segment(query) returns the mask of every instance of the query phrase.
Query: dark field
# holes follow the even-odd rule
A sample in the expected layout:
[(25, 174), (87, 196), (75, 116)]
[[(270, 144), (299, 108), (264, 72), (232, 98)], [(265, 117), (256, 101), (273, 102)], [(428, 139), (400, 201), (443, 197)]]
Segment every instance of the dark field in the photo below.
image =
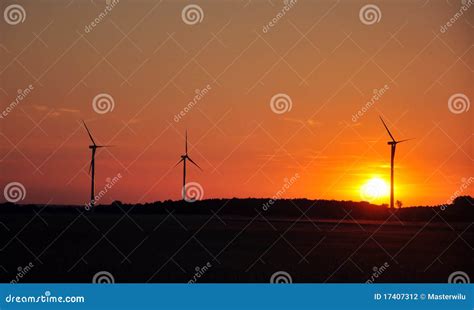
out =
[(447, 222), (433, 210), (431, 221), (399, 221), (395, 213), (382, 220), (353, 220), (349, 213), (344, 219), (311, 221), (307, 217), (279, 219), (258, 213), (254, 216), (222, 215), (194, 215), (171, 212), (163, 214), (128, 214), (124, 211), (108, 214), (88, 212), (78, 208), (67, 212), (54, 213), (47, 210), (13, 214), (1, 214), (0, 282), (10, 282), (17, 277), (19, 267), (23, 268), (31, 262), (33, 266), (18, 282), (90, 282), (98, 271), (109, 271), (117, 282), (187, 282), (195, 277), (196, 267), (210, 266), (195, 282), (269, 282), (272, 274), (278, 271), (287, 271), (295, 282), (365, 282), (371, 279), (375, 282), (447, 282), (448, 276), (455, 271), (463, 271), (470, 275), (474, 274), (472, 250), (474, 243), (474, 228), (471, 222)]

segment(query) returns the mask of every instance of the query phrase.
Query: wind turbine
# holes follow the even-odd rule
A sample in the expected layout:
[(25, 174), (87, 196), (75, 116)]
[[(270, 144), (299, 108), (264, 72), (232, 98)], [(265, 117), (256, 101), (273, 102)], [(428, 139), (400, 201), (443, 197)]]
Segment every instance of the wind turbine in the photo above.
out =
[(91, 190), (90, 203), (90, 207), (93, 208), (95, 203), (94, 187), (95, 175), (95, 155), (97, 148), (107, 147), (105, 146), (96, 144), (87, 126), (83, 120), (83, 122), (84, 126), (89, 136), (92, 143), (92, 145), (89, 145), (90, 150), (91, 148), (92, 153), (91, 162), (89, 168), (89, 173), (91, 176)]
[(181, 159), (175, 166), (175, 167), (179, 165), (182, 161), (183, 163), (183, 183), (182, 192), (183, 200), (185, 200), (186, 196), (186, 161), (188, 160), (202, 171), (201, 167), (192, 160), (188, 155), (188, 148), (187, 135), (187, 131), (186, 129), (185, 136), (185, 154), (181, 155)]
[(394, 160), (396, 148), (396, 144), (410, 140), (414, 140), (413, 139), (408, 139), (397, 141), (395, 139), (389, 130), (381, 116), (380, 118), (392, 141), (387, 142), (387, 144), (391, 146), (391, 169), (390, 190), (390, 208), (394, 208)]

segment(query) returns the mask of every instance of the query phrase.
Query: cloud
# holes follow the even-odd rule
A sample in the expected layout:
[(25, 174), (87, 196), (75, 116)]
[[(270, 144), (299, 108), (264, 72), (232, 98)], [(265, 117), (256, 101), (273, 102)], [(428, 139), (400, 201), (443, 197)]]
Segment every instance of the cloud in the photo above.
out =
[(64, 108), (60, 108), (59, 110), (60, 112), (73, 113), (80, 113), (80, 110), (76, 109), (70, 109)]
[(314, 127), (322, 127), (323, 125), (323, 123), (322, 122), (311, 119), (303, 120), (295, 118), (293, 118), (285, 117), (283, 120), (291, 122), (299, 123), (307, 126)]

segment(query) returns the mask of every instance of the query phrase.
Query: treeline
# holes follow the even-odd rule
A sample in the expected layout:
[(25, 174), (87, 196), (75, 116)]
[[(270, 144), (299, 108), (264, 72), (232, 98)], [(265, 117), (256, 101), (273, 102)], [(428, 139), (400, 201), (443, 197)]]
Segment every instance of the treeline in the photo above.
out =
[[(420, 206), (397, 209), (391, 209), (386, 205), (375, 205), (368, 202), (363, 202), (328, 200), (290, 199), (282, 199), (278, 200), (250, 198), (244, 199), (237, 198), (227, 199), (211, 199), (193, 202), (175, 201), (170, 200), (141, 204), (128, 204), (116, 201), (109, 205), (98, 205), (91, 211), (87, 211), (84, 206), (62, 206), (56, 205), (52, 206), (38, 205), (17, 205), (10, 203), (0, 204), (0, 214), (13, 213), (29, 213), (36, 212), (61, 214), (81, 211), (102, 214), (130, 212), (128, 214), (167, 214), (171, 212), (178, 214), (210, 214), (217, 213), (222, 216), (254, 216), (260, 213), (269, 218), (299, 218), (304, 212), (310, 219), (343, 219), (386, 220), (419, 221), (439, 221), (443, 220), (469, 222), (474, 220), (474, 198), (467, 196), (459, 196), (450, 204), (435, 206)], [(435, 216), (436, 212), (440, 212), (441, 217)]]

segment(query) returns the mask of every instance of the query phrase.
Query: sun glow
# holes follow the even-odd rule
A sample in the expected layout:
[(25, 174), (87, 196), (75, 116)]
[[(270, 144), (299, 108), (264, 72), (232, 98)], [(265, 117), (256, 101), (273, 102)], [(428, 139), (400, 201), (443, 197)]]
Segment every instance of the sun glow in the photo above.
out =
[(362, 186), (360, 189), (360, 193), (362, 200), (371, 202), (378, 201), (385, 198), (389, 196), (389, 185), (382, 179), (378, 177), (373, 177), (364, 184)]

